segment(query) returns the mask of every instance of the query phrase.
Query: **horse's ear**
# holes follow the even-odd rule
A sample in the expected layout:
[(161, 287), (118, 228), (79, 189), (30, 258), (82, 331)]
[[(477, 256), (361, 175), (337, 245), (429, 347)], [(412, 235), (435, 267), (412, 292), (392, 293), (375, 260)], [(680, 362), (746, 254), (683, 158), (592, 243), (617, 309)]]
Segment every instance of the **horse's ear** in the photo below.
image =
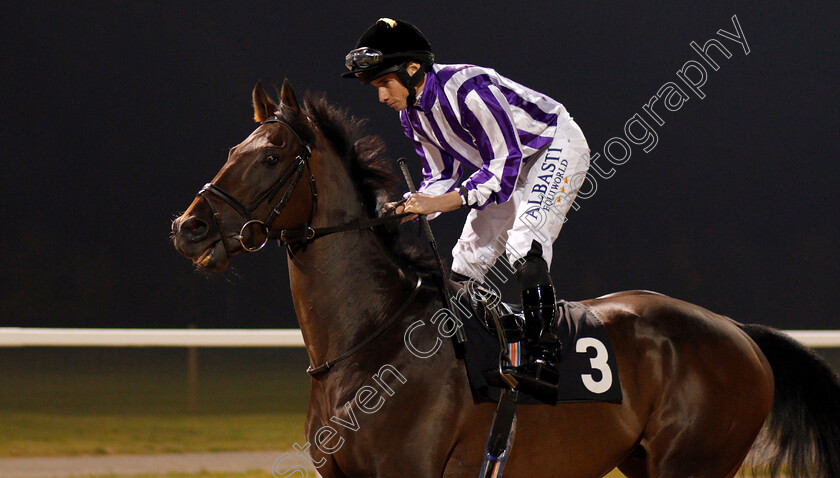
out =
[(258, 82), (255, 87), (252, 93), (254, 112), (254, 120), (259, 123), (261, 123), (274, 114), (277, 110), (277, 106), (267, 95), (260, 82)]
[(280, 94), (281, 106), (283, 109), (288, 110), (296, 114), (300, 112), (300, 106), (292, 87), (287, 78), (284, 80)]

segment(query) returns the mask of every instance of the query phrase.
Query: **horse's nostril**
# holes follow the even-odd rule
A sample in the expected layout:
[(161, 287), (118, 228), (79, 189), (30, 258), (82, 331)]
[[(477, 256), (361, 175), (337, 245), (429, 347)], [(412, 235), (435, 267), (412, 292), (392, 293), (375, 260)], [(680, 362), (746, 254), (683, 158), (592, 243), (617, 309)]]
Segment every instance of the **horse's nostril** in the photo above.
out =
[(193, 241), (200, 241), (206, 237), (208, 230), (207, 224), (203, 221), (194, 217), (188, 219), (181, 224), (180, 231)]

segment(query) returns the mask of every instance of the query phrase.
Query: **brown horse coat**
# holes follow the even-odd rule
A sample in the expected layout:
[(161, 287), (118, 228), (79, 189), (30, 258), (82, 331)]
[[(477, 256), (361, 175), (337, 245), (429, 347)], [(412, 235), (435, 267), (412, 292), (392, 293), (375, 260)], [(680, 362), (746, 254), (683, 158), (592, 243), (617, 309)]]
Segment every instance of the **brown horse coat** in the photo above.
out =
[[(840, 440), (840, 385), (825, 365), (799, 346), (767, 328), (742, 325), (700, 307), (655, 293), (631, 290), (583, 302), (603, 321), (615, 349), (624, 399), (621, 404), (599, 403), (519, 406), (515, 441), (505, 477), (598, 477), (617, 466), (630, 477), (732, 477), (739, 468), (772, 408), (771, 434), (784, 438), (776, 466), (790, 450), (791, 471), (806, 476), (840, 476), (840, 460), (834, 447)], [(324, 477), (474, 477), (480, 467), (494, 403), (474, 404), (464, 368), (447, 341), (431, 356), (420, 358), (406, 347), (404, 334), (409, 324), (430, 319), (441, 306), (435, 287), (427, 281), (391, 326), (373, 341), (326, 372), (313, 377), (306, 427), (310, 454)], [(234, 150), (212, 183), (246, 206), (253, 206), (253, 217), (245, 217), (216, 196), (200, 195), (172, 225), (175, 248), (205, 269), (225, 270), (231, 257), (243, 251), (240, 236), (260, 233), (240, 230), (247, 219), (267, 217), (275, 204), (273, 197), (254, 204), (310, 142), (314, 147), (305, 167), (318, 189), (294, 185), (288, 192), (288, 202), (266, 228), (275, 230), (351, 223), (378, 214), (384, 201), (393, 195), (396, 176), (386, 168), (379, 142), (358, 135), (358, 124), (321, 100), (309, 100), (304, 112), (287, 82), (283, 87), (278, 108), (258, 84), (253, 93), (256, 121), (277, 118), (283, 121), (262, 125)], [(367, 229), (337, 233), (287, 249), (292, 297), (311, 362), (315, 367), (348, 351), (386, 323), (409, 300), (418, 278), (384, 231)], [(438, 329), (429, 325), (412, 339), (431, 348), (441, 339)]]

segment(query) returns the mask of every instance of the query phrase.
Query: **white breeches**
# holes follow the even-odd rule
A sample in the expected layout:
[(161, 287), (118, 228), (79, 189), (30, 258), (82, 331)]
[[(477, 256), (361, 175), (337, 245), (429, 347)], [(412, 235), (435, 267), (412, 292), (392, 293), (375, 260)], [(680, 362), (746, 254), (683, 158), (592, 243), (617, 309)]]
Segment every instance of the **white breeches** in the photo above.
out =
[(542, 257), (550, 267), (552, 258), (552, 244), (556, 240), (589, 168), (589, 148), (581, 130), (573, 120), (558, 130), (550, 147), (539, 156), (530, 158), (522, 167), (514, 191), (509, 200), (502, 204), (490, 203), (482, 210), (474, 209), (469, 213), (461, 235), (452, 252), (453, 258), (452, 270), (480, 281), (504, 251), (512, 267), (514, 262), (527, 254), (534, 239), (542, 246)]

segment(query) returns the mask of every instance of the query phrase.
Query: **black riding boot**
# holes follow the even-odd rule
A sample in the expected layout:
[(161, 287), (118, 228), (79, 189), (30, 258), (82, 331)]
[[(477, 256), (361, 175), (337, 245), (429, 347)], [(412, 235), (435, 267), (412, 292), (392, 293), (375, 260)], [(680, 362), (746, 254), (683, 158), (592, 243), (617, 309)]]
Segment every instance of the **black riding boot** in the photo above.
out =
[(529, 362), (508, 370), (520, 384), (516, 387), (534, 394), (552, 403), (556, 400), (559, 381), (558, 357), (561, 344), (555, 334), (554, 328), (556, 317), (556, 302), (553, 285), (549, 274), (547, 265), (542, 257), (542, 250), (540, 244), (534, 241), (528, 254), (517, 262), (516, 273), (522, 292), (522, 301), (525, 324), (525, 336), (524, 343)]

